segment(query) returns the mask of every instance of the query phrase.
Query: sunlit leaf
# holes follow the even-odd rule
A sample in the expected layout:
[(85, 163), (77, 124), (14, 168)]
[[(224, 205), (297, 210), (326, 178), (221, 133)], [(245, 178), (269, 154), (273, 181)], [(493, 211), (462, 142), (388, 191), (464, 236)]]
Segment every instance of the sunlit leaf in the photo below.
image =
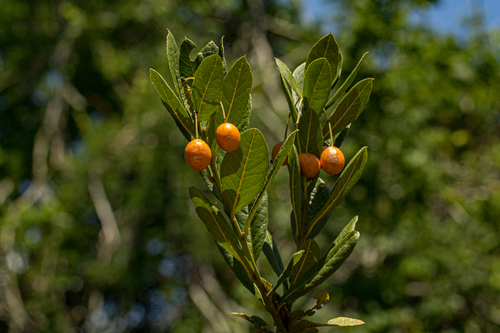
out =
[(354, 326), (363, 325), (366, 323), (358, 319), (349, 318), (345, 317), (338, 317), (328, 321), (327, 324), (331, 326)]
[(328, 102), (325, 107), (327, 109), (332, 105), (333, 105), (338, 98), (345, 92), (352, 83), (358, 72), (360, 68), (362, 62), (364, 58), (368, 53), (367, 51), (362, 57), (355, 68), (354, 69), (346, 80), (342, 85), (335, 93), (332, 97)]
[[(305, 62), (301, 64), (294, 70), (293, 75), (298, 86), (302, 88), (303, 86), (304, 77), (305, 69)], [(302, 98), (300, 97), (302, 96), (298, 95), (292, 90), (292, 95), (294, 103), (297, 103), (298, 99)]]
[(259, 204), (261, 199), (266, 192), (273, 179), (274, 179), (291, 150), (294, 142), (297, 131), (293, 131), (287, 138), (281, 147), (269, 171), (267, 172), (263, 187), (258, 195), (255, 203), (250, 212), (249, 216), (245, 225), (245, 231), (247, 230), (249, 225), (253, 222), (254, 215)]
[(230, 209), (231, 215), (238, 211), (251, 202), (259, 193), (262, 189), (266, 178), (267, 171), (269, 167), (269, 158), (267, 144), (261, 132), (257, 129), (249, 129), (241, 134), (241, 139), (240, 146), (234, 151), (226, 154), (222, 162), (220, 171), (222, 187), (222, 196), (225, 203)]
[(321, 154), (322, 150), (323, 142), (323, 137), (321, 131), (321, 125), (318, 117), (316, 113), (309, 107), (302, 115), (300, 119), (299, 128), (299, 135), (300, 149), (302, 153), (310, 153), (314, 155), (319, 158)]
[(253, 77), (250, 66), (245, 56), (237, 60), (224, 78), (222, 89), (222, 101), (226, 117), (226, 121), (238, 127), (239, 127), (245, 116), (250, 98), (253, 81)]
[(307, 100), (307, 106), (313, 110), (319, 116), (327, 103), (331, 87), (331, 74), (329, 65), (327, 59), (323, 58), (320, 58), (313, 61), (306, 69), (303, 84), (303, 94), (304, 100)]
[(327, 291), (325, 290), (318, 292), (314, 295), (314, 297), (317, 301), (316, 308), (319, 309), (323, 306), (321, 305), (326, 305), (328, 302), (330, 298), (330, 297)]
[(212, 113), (220, 110), (220, 104), (222, 84), (223, 77), (222, 62), (220, 58), (216, 53), (204, 59), (196, 71), (192, 87), (192, 92), (194, 108), (197, 110), (201, 121), (208, 121)]
[(317, 59), (322, 58), (326, 58), (329, 64), (330, 70), (330, 79), (331, 77), (330, 85), (337, 75), (338, 71), (339, 63), (339, 49), (338, 44), (333, 35), (334, 34), (329, 33), (329, 34), (320, 39), (312, 48), (307, 58), (305, 68), (306, 71), (313, 62)]
[[(342, 131), (351, 123), (356, 120), (367, 104), (370, 96), (373, 84), (373, 79), (365, 79), (357, 83), (344, 97), (337, 106), (329, 118), (332, 130), (332, 136)], [(323, 128), (323, 136), (326, 138), (329, 134), (329, 127), (327, 122)]]
[(166, 45), (167, 61), (168, 59), (169, 68), (174, 85), (178, 96), (181, 96), (181, 90), (182, 88), (180, 83), (179, 60), (179, 49), (177, 45), (176, 41), (171, 31), (167, 30)]

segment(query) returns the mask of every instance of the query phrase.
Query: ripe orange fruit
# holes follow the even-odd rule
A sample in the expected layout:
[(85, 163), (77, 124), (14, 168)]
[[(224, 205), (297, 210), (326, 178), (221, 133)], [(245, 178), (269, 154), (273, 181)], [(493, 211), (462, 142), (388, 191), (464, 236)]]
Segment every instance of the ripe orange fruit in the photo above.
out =
[(333, 175), (339, 174), (342, 170), (345, 164), (345, 159), (343, 154), (339, 148), (331, 146), (323, 150), (320, 159), (322, 169), (328, 174)]
[(202, 140), (198, 139), (193, 139), (195, 140), (190, 141), (186, 147), (185, 152), (185, 159), (187, 163), (190, 167), (196, 171), (201, 171), (205, 169), (209, 165), (211, 161), (212, 155), (211, 151), (208, 145)]
[(216, 141), (219, 147), (226, 152), (230, 152), (235, 151), (239, 147), (240, 143), (240, 133), (237, 128), (233, 124), (229, 123), (223, 123), (217, 128), (216, 133)]
[(314, 178), (319, 175), (319, 173), (321, 168), (319, 159), (314, 155), (309, 153), (300, 153), (298, 157), (299, 157), (300, 170), (302, 175), (308, 179), (310, 179)]
[[(280, 149), (284, 142), (283, 141), (278, 143), (274, 146), (274, 147), (272, 151), (272, 161), (274, 161)], [(283, 166), (287, 165), (289, 161), (288, 160), (288, 155), (282, 165)]]

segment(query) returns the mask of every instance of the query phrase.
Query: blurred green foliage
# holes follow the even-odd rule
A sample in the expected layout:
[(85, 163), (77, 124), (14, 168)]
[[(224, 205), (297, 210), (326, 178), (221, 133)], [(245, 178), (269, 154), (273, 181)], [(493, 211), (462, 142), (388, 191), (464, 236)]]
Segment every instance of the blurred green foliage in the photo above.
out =
[[(147, 76), (149, 66), (168, 74), (165, 52), (166, 27), (177, 36), (187, 35), (201, 46), (224, 35), (229, 64), (246, 53), (254, 71), (252, 126), (260, 128), (269, 142), (281, 141), (287, 110), (273, 56), (279, 57), (292, 69), (305, 57), (313, 42), (323, 35), (319, 26), (300, 26), (306, 3), (275, 1), (86, 1), (64, 2), (4, 0), (0, 9), (0, 304), (0, 332), (238, 332), (247, 330), (245, 323), (227, 315), (232, 311), (258, 312), (250, 294), (236, 282), (189, 202), (187, 185), (203, 185), (183, 161), (184, 139), (164, 110)], [(340, 314), (363, 319), (368, 324), (345, 332), (495, 332), (500, 324), (500, 99), (499, 31), (485, 32), (473, 25), (471, 39), (435, 35), (430, 28), (411, 25), (408, 16), (416, 6), (427, 6), (435, 1), (409, 1), (341, 0), (331, 18), (340, 28), (335, 34), (344, 56), (344, 79), (365, 51), (369, 52), (357, 77), (375, 77), (373, 93), (367, 108), (350, 130), (342, 148), (347, 160), (362, 146), (369, 145), (370, 157), (362, 178), (331, 219), (318, 241), (328, 244), (353, 215), (360, 213), (358, 227), (362, 236), (351, 258), (326, 284), (332, 300), (318, 315), (329, 319)], [(294, 252), (290, 239), (287, 176), (283, 170), (270, 190), (270, 228), (285, 259)]]

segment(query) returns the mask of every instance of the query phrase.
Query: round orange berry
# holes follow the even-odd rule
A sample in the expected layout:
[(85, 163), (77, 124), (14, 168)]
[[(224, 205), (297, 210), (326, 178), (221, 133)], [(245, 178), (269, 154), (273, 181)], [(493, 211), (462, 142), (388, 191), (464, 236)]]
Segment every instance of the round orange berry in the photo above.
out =
[(344, 167), (345, 163), (345, 159), (343, 154), (339, 148), (331, 146), (323, 150), (320, 159), (321, 166), (323, 170), (327, 173), (331, 175), (335, 175), (340, 173)]
[(216, 141), (219, 147), (223, 150), (227, 152), (233, 152), (239, 147), (240, 143), (240, 133), (237, 128), (233, 124), (229, 123), (223, 123), (217, 128), (216, 133)]
[[(274, 147), (272, 151), (272, 161), (274, 161), (276, 157), (279, 152), (280, 149), (284, 142), (282, 141), (278, 143), (274, 146)], [(282, 165), (283, 166), (287, 165), (289, 161), (288, 160), (288, 156), (287, 156)]]
[(303, 176), (307, 178), (305, 179), (310, 179), (314, 178), (319, 175), (320, 170), (321, 168), (319, 159), (314, 155), (309, 153), (300, 153), (298, 157), (299, 157), (300, 171), (302, 175)]
[(211, 151), (208, 145), (202, 140), (198, 139), (193, 139), (195, 140), (190, 141), (186, 147), (185, 152), (185, 159), (187, 163), (190, 167), (196, 171), (201, 171), (205, 169), (209, 165), (211, 161), (212, 155)]

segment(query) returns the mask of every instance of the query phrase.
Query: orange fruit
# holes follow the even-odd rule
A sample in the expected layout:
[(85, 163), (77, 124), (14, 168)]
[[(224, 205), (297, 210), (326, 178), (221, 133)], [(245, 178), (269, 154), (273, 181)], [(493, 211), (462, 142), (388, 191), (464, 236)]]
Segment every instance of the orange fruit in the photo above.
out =
[(223, 123), (217, 128), (216, 133), (216, 141), (219, 147), (226, 152), (230, 152), (235, 151), (239, 147), (240, 143), (240, 133), (237, 128), (233, 124), (229, 123)]
[(193, 139), (195, 140), (190, 141), (186, 147), (185, 152), (185, 159), (187, 163), (190, 167), (196, 171), (201, 171), (205, 169), (209, 165), (211, 161), (212, 155), (211, 151), (208, 145), (203, 140), (197, 139)]
[[(272, 151), (272, 161), (274, 161), (280, 149), (284, 142), (283, 141), (278, 143), (274, 146), (274, 147)], [(289, 161), (288, 160), (288, 155), (282, 165), (283, 166), (287, 165)]]
[(302, 175), (303, 176), (307, 178), (305, 179), (310, 179), (314, 178), (319, 175), (320, 170), (321, 168), (319, 159), (314, 155), (309, 153), (300, 153), (298, 157), (299, 157), (300, 170)]
[(344, 167), (345, 163), (345, 159), (343, 154), (339, 148), (331, 146), (323, 150), (320, 159), (321, 166), (323, 170), (327, 173), (331, 175), (335, 175), (340, 173)]

